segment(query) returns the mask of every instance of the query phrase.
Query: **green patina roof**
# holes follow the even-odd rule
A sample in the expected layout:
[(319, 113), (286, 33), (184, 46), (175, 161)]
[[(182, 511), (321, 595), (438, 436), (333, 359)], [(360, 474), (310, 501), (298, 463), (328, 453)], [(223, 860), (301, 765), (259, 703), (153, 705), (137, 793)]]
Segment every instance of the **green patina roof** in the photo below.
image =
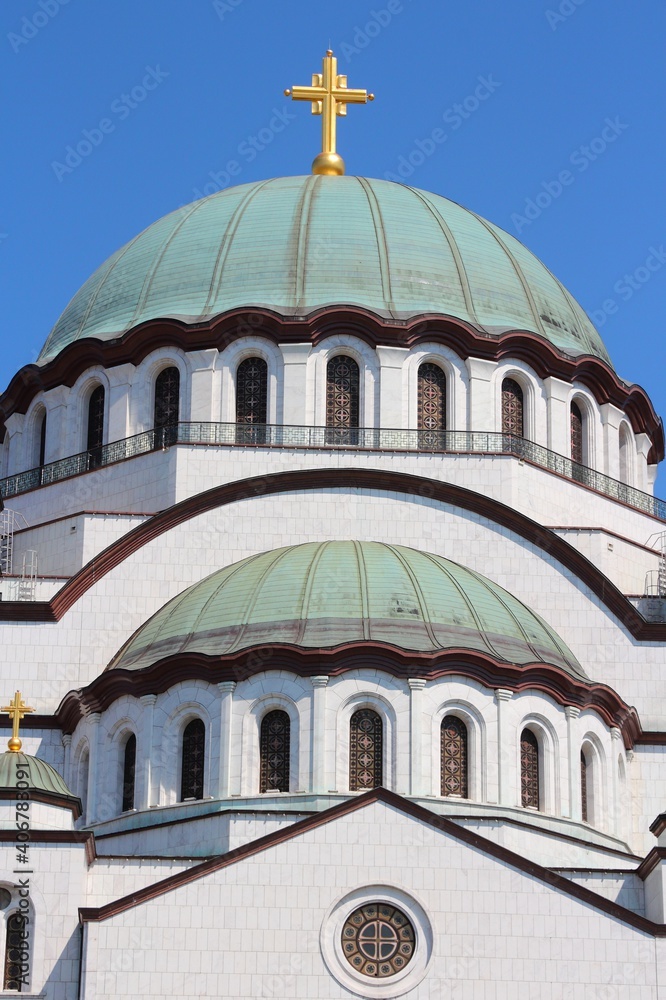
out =
[(380, 542), (331, 541), (307, 543), (260, 553), (218, 571), (174, 598), (135, 633), (107, 668), (142, 669), (168, 656), (192, 652), (218, 656), (261, 644), (280, 643), (313, 648), (328, 648), (363, 640), (388, 644), (406, 650), (428, 652), (451, 648), (480, 651), (502, 661), (518, 664), (541, 662), (552, 664), (579, 678), (587, 677), (571, 651), (545, 622), (512, 595), (483, 576), (441, 556)]
[[(29, 790), (36, 790), (75, 800), (76, 798), (68, 788), (59, 773), (50, 765), (44, 761), (32, 756), (19, 752), (7, 751), (0, 755), (0, 790), (17, 789), (17, 781), (21, 781), (21, 788), (25, 788), (23, 782), (27, 780), (29, 784)], [(21, 771), (21, 778), (17, 777), (17, 771)], [(29, 774), (28, 778), (24, 777), (24, 773)]]
[(54, 327), (38, 359), (42, 363), (54, 358), (66, 345), (88, 336), (110, 341), (148, 319), (176, 317), (188, 322), (199, 321), (238, 307), (266, 307), (286, 316), (303, 316), (322, 306), (338, 305), (363, 306), (382, 317), (403, 320), (426, 312), (455, 316), (493, 336), (514, 328), (539, 334), (568, 355), (593, 354), (611, 364), (600, 337), (582, 309), (538, 259), (512, 236), (445, 198), (392, 182), (355, 177), (299, 176), (246, 184), (219, 192), (160, 219), (107, 260), (79, 290)]

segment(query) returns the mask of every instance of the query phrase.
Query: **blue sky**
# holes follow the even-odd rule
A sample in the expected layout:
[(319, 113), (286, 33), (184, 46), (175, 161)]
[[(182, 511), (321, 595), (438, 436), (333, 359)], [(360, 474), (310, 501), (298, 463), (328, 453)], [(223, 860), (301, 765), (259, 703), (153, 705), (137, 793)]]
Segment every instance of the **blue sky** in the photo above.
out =
[[(0, 66), (5, 142), (0, 189), (0, 285), (5, 317), (0, 368), (2, 386), (24, 364), (34, 361), (51, 327), (75, 291), (106, 257), (154, 220), (207, 191), (277, 175), (307, 173), (319, 146), (320, 126), (305, 104), (292, 104), (282, 95), (285, 87), (309, 82), (330, 43), (352, 87), (366, 87), (377, 94), (373, 105), (351, 108), (339, 128), (339, 148), (350, 172), (379, 178), (412, 170), (407, 182), (457, 200), (520, 238), (560, 278), (597, 323), (621, 378), (644, 385), (660, 414), (666, 414), (663, 319), (666, 290), (666, 202), (663, 191), (665, 76), (663, 50), (666, 8), (661, 0), (643, 0), (638, 6), (615, 0), (472, 0), (462, 4), (431, 0), (317, 0), (4, 0), (0, 9)], [(66, 150), (87, 139), (92, 150), (77, 163)], [(430, 139), (435, 128), (446, 137), (437, 144)]]

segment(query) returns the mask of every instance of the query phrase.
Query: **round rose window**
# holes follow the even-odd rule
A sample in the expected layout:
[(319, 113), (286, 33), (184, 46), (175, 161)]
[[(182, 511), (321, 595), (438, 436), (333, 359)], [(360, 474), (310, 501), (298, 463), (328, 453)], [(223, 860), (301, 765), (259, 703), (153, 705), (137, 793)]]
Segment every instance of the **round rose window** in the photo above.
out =
[(347, 961), (358, 972), (369, 977), (387, 978), (403, 970), (413, 957), (415, 942), (414, 930), (407, 916), (400, 910), (390, 905), (380, 903), (364, 905), (352, 912), (345, 922), (342, 932), (342, 948)]

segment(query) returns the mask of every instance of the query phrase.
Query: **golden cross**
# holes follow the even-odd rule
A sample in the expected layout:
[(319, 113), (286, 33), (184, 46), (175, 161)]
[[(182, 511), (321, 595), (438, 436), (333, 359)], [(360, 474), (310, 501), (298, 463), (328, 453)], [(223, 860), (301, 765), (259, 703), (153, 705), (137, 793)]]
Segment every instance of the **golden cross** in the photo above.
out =
[(364, 90), (347, 88), (347, 75), (338, 75), (337, 70), (337, 60), (329, 48), (323, 60), (323, 72), (319, 74), (312, 74), (312, 86), (295, 86), (284, 91), (285, 95), (295, 100), (308, 100), (312, 102), (312, 114), (322, 115), (322, 152), (313, 160), (312, 169), (313, 174), (338, 175), (344, 174), (344, 161), (336, 151), (336, 116), (343, 116), (347, 114), (347, 104), (363, 104), (374, 100), (374, 95)]
[(9, 750), (13, 752), (19, 752), (22, 746), (22, 742), (19, 737), (19, 728), (20, 722), (27, 713), (35, 712), (34, 708), (27, 706), (23, 701), (20, 692), (16, 691), (13, 701), (7, 706), (2, 707), (0, 711), (9, 715), (13, 725), (13, 733), (8, 743)]

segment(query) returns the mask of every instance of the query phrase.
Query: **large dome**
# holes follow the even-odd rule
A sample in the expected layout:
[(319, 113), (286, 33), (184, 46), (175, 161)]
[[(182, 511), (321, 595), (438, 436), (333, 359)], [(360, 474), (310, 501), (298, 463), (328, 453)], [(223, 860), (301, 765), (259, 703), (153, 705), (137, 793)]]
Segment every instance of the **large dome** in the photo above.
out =
[(541, 336), (567, 355), (593, 354), (610, 364), (603, 342), (582, 309), (544, 265), (516, 239), (473, 213), (440, 196), (390, 182), (357, 177), (297, 176), (246, 184), (214, 194), (162, 218), (109, 258), (80, 289), (55, 325), (37, 361), (44, 364), (70, 343), (88, 337), (109, 341), (148, 320), (169, 317), (195, 323), (238, 307), (265, 307), (285, 316), (304, 316), (321, 307), (341, 304), (363, 307), (386, 319), (405, 320), (430, 312), (462, 319), (492, 337), (508, 330), (525, 330)]
[(171, 656), (193, 652), (219, 657), (253, 646), (278, 643), (307, 648), (333, 648), (347, 643), (368, 641), (420, 652), (459, 649), (484, 653), (496, 660), (516, 664), (549, 663), (582, 680), (587, 676), (570, 650), (545, 622), (513, 596), (483, 576), (441, 556), (380, 542), (331, 541), (306, 543), (260, 553), (218, 571), (174, 598), (135, 633), (107, 669), (142, 669)]

